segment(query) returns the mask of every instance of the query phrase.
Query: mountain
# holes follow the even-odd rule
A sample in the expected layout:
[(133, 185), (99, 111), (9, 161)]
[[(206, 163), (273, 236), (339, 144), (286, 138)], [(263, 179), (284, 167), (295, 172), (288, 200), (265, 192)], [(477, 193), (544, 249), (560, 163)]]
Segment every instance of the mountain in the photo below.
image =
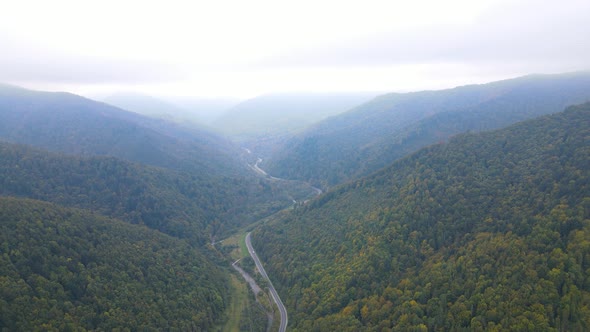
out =
[(465, 86), (447, 90), (382, 95), (348, 112), (327, 119), (286, 142), (263, 166), (269, 174), (279, 177), (308, 181), (325, 188), (368, 174), (388, 165), (395, 160), (428, 145), (445, 141), (451, 136), (464, 132), (497, 129), (513, 123), (545, 114), (558, 112), (567, 106), (590, 100), (590, 73), (583, 72), (559, 75), (534, 75), (486, 84)]
[[(188, 115), (188, 111), (180, 107), (161, 99), (146, 95), (134, 93), (116, 93), (100, 99), (106, 103), (130, 111), (141, 114), (146, 116), (164, 119), (170, 121), (178, 122), (184, 117)], [(194, 124), (198, 123), (197, 118), (191, 119)]]
[(216, 239), (282, 209), (292, 206), (294, 200), (304, 200), (314, 192), (310, 185), (260, 177), (235, 155), (238, 150), (232, 143), (217, 136), (137, 114), (70, 94), (36, 92), (3, 85), (0, 89), (0, 137), (9, 141), (0, 140), (0, 330), (216, 330), (227, 318), (228, 303), (232, 295), (229, 275), (222, 267), (227, 261), (207, 245)]
[(223, 112), (239, 103), (237, 99), (221, 98), (201, 98), (179, 97), (170, 97), (158, 98), (146, 95), (134, 93), (116, 93), (100, 99), (105, 103), (113, 105), (129, 111), (135, 112), (150, 117), (162, 119), (193, 128), (208, 130), (205, 126), (221, 115)]
[(211, 330), (223, 320), (228, 301), (227, 297), (228, 277), (226, 273), (184, 241), (138, 225), (133, 225), (82, 210), (70, 209), (44, 202), (0, 196), (0, 329), (4, 331), (23, 331), (141, 330)]
[(253, 243), (289, 311), (289, 325), (291, 331), (472, 330), (540, 330), (581, 331), (590, 326), (590, 148), (590, 102), (556, 114), (522, 122), (498, 131), (462, 134), (445, 143), (430, 146), (400, 160), (372, 175), (335, 188), (317, 199), (290, 212), (286, 212), (252, 233)]
[(170, 235), (188, 239), (193, 243), (204, 244), (213, 236), (257, 220), (292, 204), (293, 199), (301, 200), (311, 193), (312, 189), (299, 185), (301, 193), (288, 194), (293, 190), (260, 178), (252, 177), (245, 178), (211, 177), (206, 174), (195, 174), (137, 164), (111, 157), (93, 157), (73, 156), (49, 152), (26, 146), (0, 142), (0, 195), (24, 197), (52, 202), (69, 207), (81, 208), (136, 224), (142, 224)]
[(184, 127), (157, 119), (150, 118), (105, 104), (67, 93), (52, 93), (27, 90), (10, 86), (0, 86), (0, 138), (8, 141), (36, 146), (45, 149), (73, 154), (96, 155), (109, 155), (132, 161), (161, 167), (215, 175), (242, 174), (246, 169), (236, 157), (240, 152), (238, 148), (223, 138), (210, 132)]
[(228, 110), (240, 103), (241, 99), (229, 97), (203, 98), (200, 97), (177, 96), (173, 97), (169, 97), (165, 98), (175, 105), (179, 106), (183, 109), (188, 111), (197, 118), (199, 122), (209, 126), (220, 117)]
[(261, 150), (264, 154), (269, 148), (265, 146), (275, 140), (287, 137), (321, 120), (333, 115), (344, 112), (372, 98), (377, 93), (338, 93), (326, 94), (292, 93), (290, 94), (277, 94), (260, 96), (240, 103), (227, 111), (215, 121), (211, 125), (222, 133), (245, 145), (252, 150)]

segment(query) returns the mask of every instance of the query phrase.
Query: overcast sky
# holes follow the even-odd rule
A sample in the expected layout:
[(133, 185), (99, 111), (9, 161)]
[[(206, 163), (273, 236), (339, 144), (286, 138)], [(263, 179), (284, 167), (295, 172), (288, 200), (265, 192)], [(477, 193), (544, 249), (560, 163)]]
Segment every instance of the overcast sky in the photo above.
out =
[(590, 69), (590, 0), (533, 1), (459, 0), (431, 1), (422, 0), (388, 1), (305, 0), (289, 1), (272, 0), (210, 1), (90, 1), (78, 0), (26, 1), (3, 1), (0, 12), (0, 81), (42, 90), (62, 90), (88, 95), (118, 91), (133, 91), (156, 95), (231, 96), (246, 97), (273, 92), (296, 91), (404, 91), (443, 88), (472, 83), (480, 83), (532, 73), (554, 73)]

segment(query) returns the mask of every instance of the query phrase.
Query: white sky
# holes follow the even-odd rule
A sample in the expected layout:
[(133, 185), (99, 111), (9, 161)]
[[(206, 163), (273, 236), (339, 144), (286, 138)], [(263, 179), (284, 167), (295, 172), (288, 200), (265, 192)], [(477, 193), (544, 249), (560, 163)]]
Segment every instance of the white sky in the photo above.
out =
[(248, 97), (265, 93), (291, 91), (404, 91), (450, 87), (464, 84), (485, 82), (532, 73), (550, 73), (590, 69), (590, 0), (543, 1), (471, 0), (429, 1), (425, 0), (385, 1), (308, 0), (286, 1), (274, 0), (144, 1), (63, 1), (0, 1), (0, 81), (42, 90), (64, 90), (82, 94), (102, 93), (120, 90), (160, 95), (229, 96)]

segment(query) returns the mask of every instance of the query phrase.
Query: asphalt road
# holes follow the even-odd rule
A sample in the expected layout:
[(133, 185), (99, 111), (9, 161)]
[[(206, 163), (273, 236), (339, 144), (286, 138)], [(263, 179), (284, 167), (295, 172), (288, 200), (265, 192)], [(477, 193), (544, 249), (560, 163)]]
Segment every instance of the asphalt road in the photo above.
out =
[(246, 234), (245, 242), (248, 250), (251, 256), (255, 263), (257, 268), (263, 277), (267, 280), (269, 284), (269, 288), (274, 301), (279, 309), (280, 313), (280, 317), (281, 321), (279, 329), (280, 332), (285, 332), (287, 326), (288, 320), (287, 311), (274, 287), (267, 274), (251, 244), (250, 233)]

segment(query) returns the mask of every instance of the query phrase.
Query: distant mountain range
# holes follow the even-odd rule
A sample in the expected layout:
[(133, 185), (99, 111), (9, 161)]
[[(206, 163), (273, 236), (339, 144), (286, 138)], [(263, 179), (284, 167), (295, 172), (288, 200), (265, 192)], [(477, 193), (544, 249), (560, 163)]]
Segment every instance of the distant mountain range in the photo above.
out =
[(239, 103), (239, 99), (222, 98), (171, 97), (159, 98), (146, 95), (134, 93), (117, 93), (99, 99), (105, 102), (123, 109), (151, 117), (163, 119), (190, 127), (200, 127), (207, 126), (229, 109)]
[(0, 86), (0, 138), (8, 141), (35, 146), (49, 150), (73, 154), (94, 155), (108, 155), (145, 164), (200, 173), (205, 172), (211, 174), (236, 174), (244, 171), (245, 167), (238, 160), (239, 149), (229, 141), (209, 131), (183, 127), (173, 123), (147, 117), (106, 104), (67, 93), (54, 93), (33, 91), (11, 86)]
[(378, 93), (333, 93), (329, 94), (311, 93), (292, 93), (290, 94), (279, 94), (265, 95), (244, 101), (233, 107), (212, 123), (210, 125), (222, 133), (243, 145), (262, 154), (266, 154), (276, 142), (288, 137), (323, 119), (346, 111), (369, 100)]
[(324, 120), (285, 142), (263, 166), (273, 176), (308, 181), (325, 188), (368, 174), (388, 165), (395, 160), (428, 145), (445, 141), (451, 136), (467, 131), (478, 131), (499, 128), (515, 122), (562, 110), (566, 106), (590, 100), (590, 73), (583, 72), (561, 75), (534, 75), (486, 84), (465, 86), (446, 90), (388, 94), (380, 96), (347, 112)]
[(188, 116), (196, 116), (199, 122), (209, 126), (226, 112), (233, 107), (240, 103), (242, 100), (238, 98), (230, 97), (222, 97), (208, 98), (183, 96), (177, 96), (165, 98), (175, 105), (179, 106), (183, 109), (188, 111)]

